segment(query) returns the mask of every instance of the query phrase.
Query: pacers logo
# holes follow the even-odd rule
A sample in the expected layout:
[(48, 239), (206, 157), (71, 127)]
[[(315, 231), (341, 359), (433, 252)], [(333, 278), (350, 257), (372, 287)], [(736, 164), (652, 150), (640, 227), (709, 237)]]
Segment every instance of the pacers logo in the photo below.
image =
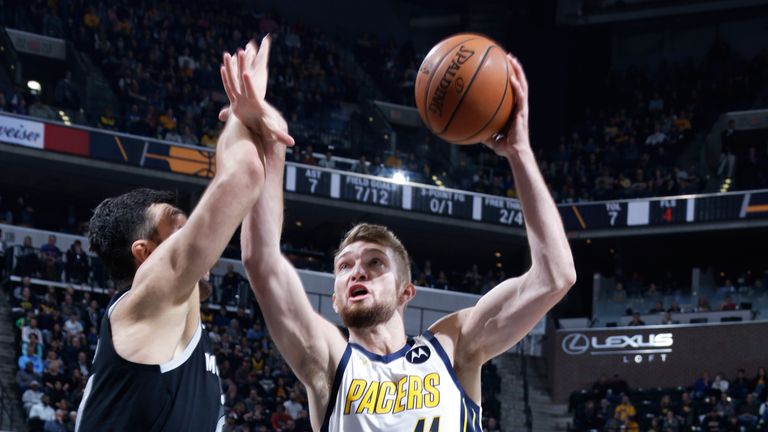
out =
[(407, 361), (413, 364), (421, 364), (425, 362), (429, 359), (431, 355), (431, 351), (429, 347), (425, 346), (419, 346), (414, 348), (407, 352), (405, 357)]

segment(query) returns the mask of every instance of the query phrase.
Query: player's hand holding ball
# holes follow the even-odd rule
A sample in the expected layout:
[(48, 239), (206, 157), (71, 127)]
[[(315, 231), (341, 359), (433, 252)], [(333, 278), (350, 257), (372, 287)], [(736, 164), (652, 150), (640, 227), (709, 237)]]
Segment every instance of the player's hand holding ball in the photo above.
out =
[(518, 61), (497, 44), (483, 35), (463, 33), (452, 36), (440, 42), (428, 53), (421, 66), (415, 84), (415, 95), (418, 112), (428, 128), (442, 139), (455, 144), (465, 144), (484, 143), (501, 156), (509, 157), (516, 152), (530, 147), (528, 136), (528, 85), (522, 68)]

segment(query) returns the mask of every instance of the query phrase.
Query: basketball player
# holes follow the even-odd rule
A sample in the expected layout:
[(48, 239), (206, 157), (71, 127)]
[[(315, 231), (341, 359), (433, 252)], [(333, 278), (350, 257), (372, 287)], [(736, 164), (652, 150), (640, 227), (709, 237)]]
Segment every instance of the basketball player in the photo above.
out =
[[(253, 114), (255, 109), (265, 110), (264, 92), (258, 94), (248, 88), (238, 89), (239, 101), (229, 107), (231, 113), (217, 145), (215, 176), (189, 218), (174, 206), (171, 193), (140, 189), (103, 201), (95, 210), (90, 223), (90, 245), (109, 269), (120, 290), (112, 301), (103, 319), (93, 366), (78, 412), (76, 431), (218, 431), (224, 426), (223, 400), (216, 362), (208, 336), (200, 321), (200, 302), (211, 293), (209, 286), (201, 280), (218, 259), (247, 212), (258, 199), (264, 184), (264, 146), (293, 144), (292, 138), (282, 131), (274, 133)], [(225, 53), (224, 64), (239, 63), (253, 84), (267, 83), (268, 39), (259, 51), (253, 42), (234, 59)], [(247, 129), (238, 118), (249, 118), (251, 130)]]
[(335, 257), (333, 306), (350, 332), (347, 342), (337, 328), (314, 311), (292, 266), (280, 253), (279, 243), (282, 223), (282, 178), (285, 153), (279, 146), (266, 146), (266, 188), (243, 223), (241, 243), (246, 271), (276, 346), (307, 389), (312, 426), (315, 430), (352, 432), (365, 431), (477, 431), (481, 429), (481, 365), (511, 348), (561, 299), (576, 280), (572, 255), (558, 212), (541, 175), (528, 138), (528, 85), (520, 63), (509, 55), (510, 79), (517, 101), (511, 124), (505, 135), (484, 143), (510, 162), (525, 217), (532, 264), (524, 275), (501, 282), (472, 307), (452, 313), (432, 325), (427, 333), (408, 339), (404, 329), (404, 309), (416, 293), (411, 281), (408, 255), (399, 240), (385, 227), (364, 224), (354, 227), (344, 238)]

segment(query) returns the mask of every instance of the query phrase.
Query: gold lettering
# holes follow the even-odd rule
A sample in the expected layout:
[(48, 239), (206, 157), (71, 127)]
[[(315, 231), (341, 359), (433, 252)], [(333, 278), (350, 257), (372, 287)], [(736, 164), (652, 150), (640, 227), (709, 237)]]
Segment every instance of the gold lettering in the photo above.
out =
[(377, 400), (376, 409), (376, 414), (387, 414), (391, 412), (394, 404), (394, 400), (386, 400), (391, 395), (396, 396), (397, 391), (395, 383), (390, 381), (386, 381), (381, 383)]
[(422, 389), (423, 386), (421, 377), (417, 376), (410, 376), (409, 381), (407, 399), (407, 410), (417, 409), (421, 409), (423, 404), (423, 400)]
[(377, 396), (379, 385), (379, 381), (372, 381), (366, 390), (362, 400), (356, 411), (359, 414), (365, 412), (371, 414), (375, 413)]
[(397, 385), (397, 396), (396, 394), (394, 413), (398, 413), (404, 411), (405, 407), (403, 399), (406, 397), (406, 387), (408, 378), (407, 376), (400, 379)]
[(428, 394), (425, 398), (424, 405), (429, 408), (433, 408), (439, 405), (440, 401), (440, 393), (438, 387), (440, 383), (440, 375), (437, 373), (430, 373), (425, 377), (424, 382), (424, 388)]
[(354, 379), (351, 383), (346, 397), (346, 401), (344, 414), (350, 414), (350, 410), (352, 402), (359, 400), (363, 396), (366, 385), (366, 381), (361, 379)]

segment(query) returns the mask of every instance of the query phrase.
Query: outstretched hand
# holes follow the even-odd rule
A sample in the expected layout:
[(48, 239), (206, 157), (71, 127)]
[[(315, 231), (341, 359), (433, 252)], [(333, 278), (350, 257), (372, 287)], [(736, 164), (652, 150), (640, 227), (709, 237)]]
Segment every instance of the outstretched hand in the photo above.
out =
[(528, 101), (528, 84), (522, 67), (518, 60), (509, 53), (507, 59), (510, 70), (510, 83), (514, 91), (515, 99), (515, 105), (513, 109), (507, 129), (491, 137), (482, 143), (494, 150), (499, 156), (509, 157), (523, 150), (530, 149), (530, 144), (528, 120), (529, 116)]
[(254, 41), (248, 43), (245, 50), (239, 49), (234, 56), (226, 52), (223, 56), (223, 63), (220, 69), (222, 81), (230, 104), (219, 112), (219, 119), (225, 121), (231, 115), (235, 115), (256, 135), (266, 140), (278, 141), (288, 146), (294, 145), (294, 140), (287, 132), (287, 123), (276, 109), (266, 102), (265, 98), (268, 80), (268, 60), (271, 43), (271, 38), (267, 34), (259, 48)]

